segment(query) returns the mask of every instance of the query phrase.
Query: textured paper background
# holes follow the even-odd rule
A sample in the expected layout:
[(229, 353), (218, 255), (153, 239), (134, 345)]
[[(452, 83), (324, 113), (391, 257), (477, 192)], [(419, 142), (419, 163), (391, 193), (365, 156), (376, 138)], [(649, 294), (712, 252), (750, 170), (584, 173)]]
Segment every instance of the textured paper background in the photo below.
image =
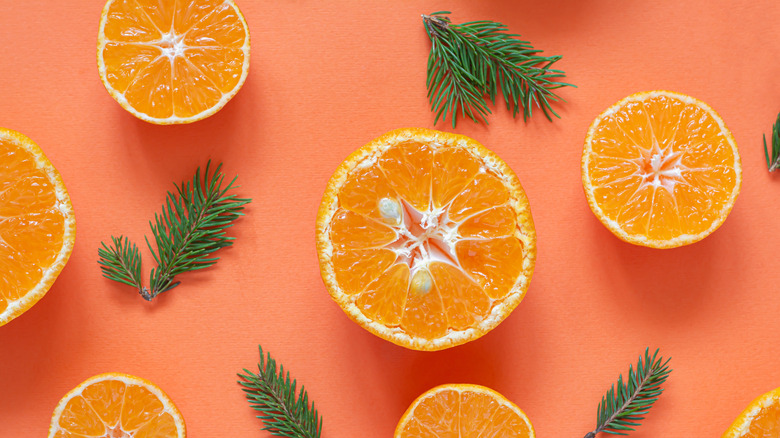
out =
[[(238, 0), (252, 31), (251, 75), (238, 95), (217, 115), (189, 126), (157, 127), (135, 119), (111, 99), (99, 80), (95, 63), (96, 32), (103, 1), (0, 0), (0, 125), (26, 133), (42, 147), (65, 179), (77, 214), (78, 238), (70, 262), (46, 297), (26, 314), (0, 329), (0, 438), (45, 436), (51, 413), (61, 396), (90, 375), (108, 371), (128, 372), (153, 380), (171, 395), (184, 415), (191, 437), (267, 437), (234, 381), (237, 370), (255, 365), (260, 342), (304, 382), (325, 420), (324, 437), (390, 437), (401, 414), (417, 395), (440, 383), (464, 382), (488, 385), (515, 401), (529, 416), (540, 437), (581, 437), (593, 427), (598, 399), (647, 345), (673, 357), (673, 372), (664, 395), (635, 437), (718, 437), (751, 399), (780, 385), (780, 300), (777, 262), (780, 179), (766, 172), (760, 142), (780, 109), (780, 4), (775, 0), (609, 1), (605, 0), (379, 1)], [(455, 21), (498, 19), (550, 54), (563, 54), (562, 68), (579, 88), (562, 91), (569, 103), (557, 107), (563, 118), (550, 124), (540, 116), (525, 125), (499, 107), (487, 127), (463, 121), (456, 131), (476, 138), (504, 158), (518, 174), (529, 196), (538, 234), (538, 264), (527, 298), (503, 324), (477, 342), (439, 353), (411, 352), (378, 339), (350, 321), (329, 297), (320, 279), (314, 244), (314, 222), (321, 194), (331, 173), (350, 152), (389, 129), (407, 126), (433, 127), (424, 84), (428, 45), (419, 14), (450, 8)], [(614, 238), (592, 215), (582, 194), (579, 161), (586, 128), (600, 111), (632, 92), (661, 88), (687, 93), (708, 102), (721, 114), (740, 145), (745, 182), (732, 214), (720, 230), (702, 242), (682, 249), (659, 251), (630, 246)], [(181, 278), (183, 285), (150, 304), (125, 287), (101, 278), (96, 259), (99, 242), (122, 232), (140, 244), (173, 181), (185, 180), (210, 158), (224, 162), (226, 172), (239, 175), (240, 193), (255, 200), (234, 230), (238, 242), (215, 268)]]

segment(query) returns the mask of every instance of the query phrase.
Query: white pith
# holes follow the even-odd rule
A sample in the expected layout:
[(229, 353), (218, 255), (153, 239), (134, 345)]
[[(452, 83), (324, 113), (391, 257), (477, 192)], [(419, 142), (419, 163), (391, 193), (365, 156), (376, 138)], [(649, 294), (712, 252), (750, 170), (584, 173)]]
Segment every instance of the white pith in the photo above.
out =
[[(244, 60), (241, 76), (233, 89), (224, 93), (218, 102), (200, 113), (187, 117), (181, 117), (174, 114), (169, 117), (163, 118), (152, 117), (135, 109), (126, 98), (124, 93), (114, 88), (108, 81), (103, 52), (107, 43), (112, 42), (105, 37), (105, 26), (110, 8), (115, 0), (109, 0), (104, 7), (99, 28), (97, 58), (100, 77), (109, 94), (124, 108), (136, 117), (148, 122), (158, 124), (174, 124), (189, 123), (209, 117), (218, 111), (238, 93), (248, 76), (250, 48), (250, 36), (248, 26), (241, 12), (232, 0), (224, 0), (220, 6), (227, 4), (234, 10), (242, 25), (246, 36), (240, 49), (243, 53)], [(187, 32), (179, 34), (175, 33), (173, 23), (170, 31), (166, 32), (156, 29), (161, 34), (160, 39), (153, 41), (125, 43), (123, 44), (147, 45), (159, 48), (162, 54), (147, 64), (148, 66), (153, 64), (163, 57), (167, 57), (171, 63), (171, 75), (173, 75), (173, 62), (178, 57), (185, 57), (186, 49), (208, 49), (208, 46), (188, 46), (183, 42)], [(216, 6), (215, 9), (201, 18), (199, 22), (208, 18), (217, 10)], [(211, 82), (210, 78), (203, 76), (204, 80)], [(140, 75), (141, 68), (136, 76)], [(218, 89), (217, 84), (212, 84)]]
[(407, 264), (410, 269), (411, 287), (414, 292), (422, 294), (431, 290), (432, 282), (428, 267), (433, 262), (442, 262), (455, 267), (468, 277), (471, 275), (460, 266), (456, 250), (457, 243), (463, 240), (487, 240), (478, 238), (463, 238), (458, 231), (459, 226), (475, 216), (505, 204), (490, 207), (474, 212), (457, 222), (450, 219), (448, 212), (449, 205), (438, 207), (430, 206), (426, 211), (419, 211), (403, 199), (383, 198), (378, 201), (380, 213), (387, 220), (384, 224), (392, 228), (396, 234), (396, 239), (382, 247), (392, 251), (397, 256), (394, 264)]

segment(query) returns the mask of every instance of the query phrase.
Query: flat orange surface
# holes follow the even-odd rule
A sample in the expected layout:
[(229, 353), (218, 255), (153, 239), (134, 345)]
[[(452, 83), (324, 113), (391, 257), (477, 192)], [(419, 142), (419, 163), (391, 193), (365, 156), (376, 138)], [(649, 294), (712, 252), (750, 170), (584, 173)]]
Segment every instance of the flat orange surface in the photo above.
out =
[[(46, 297), (28, 312), (0, 329), (0, 437), (45, 437), (51, 414), (60, 397), (87, 377), (110, 370), (133, 374), (155, 381), (174, 399), (183, 414), (191, 437), (267, 437), (235, 382), (237, 370), (256, 365), (258, 342), (274, 354), (306, 387), (324, 418), (324, 437), (390, 437), (401, 414), (416, 396), (442, 382), (486, 384), (507, 396), (527, 413), (540, 437), (580, 437), (593, 428), (599, 398), (646, 346), (657, 347), (672, 358), (673, 371), (663, 396), (634, 437), (718, 437), (753, 398), (780, 385), (780, 270), (777, 265), (780, 177), (766, 172), (761, 141), (780, 109), (780, 3), (775, 0), (750, 1), (704, 0), (642, 2), (595, 0), (387, 1), (237, 1), (250, 25), (252, 44), (250, 77), (235, 99), (215, 116), (188, 126), (154, 126), (133, 118), (108, 95), (98, 77), (95, 59), (97, 27), (104, 1), (0, 1), (0, 125), (26, 134), (40, 145), (65, 179), (76, 211), (78, 236), (72, 259)], [(474, 137), (501, 156), (518, 174), (529, 197), (538, 234), (538, 263), (527, 297), (502, 325), (478, 341), (439, 353), (412, 352), (383, 341), (351, 322), (330, 298), (320, 279), (314, 241), (315, 215), (328, 177), (350, 152), (387, 130), (408, 126), (433, 127), (425, 90), (425, 69), (429, 45), (419, 14), (451, 8), (455, 22), (479, 19), (500, 20), (548, 53), (564, 55), (559, 65), (578, 88), (561, 92), (569, 102), (556, 107), (563, 117), (551, 124), (538, 114), (526, 125), (499, 106), (487, 127), (463, 120), (455, 131)], [(604, 228), (588, 209), (580, 182), (580, 157), (586, 130), (596, 114), (633, 92), (661, 88), (686, 93), (708, 102), (723, 117), (739, 144), (744, 173), (742, 192), (724, 226), (699, 244), (662, 252), (624, 244)], [(240, 194), (255, 199), (233, 230), (237, 242), (214, 268), (180, 278), (184, 284), (149, 304), (129, 288), (102, 278), (96, 261), (99, 242), (124, 233), (140, 244), (172, 183), (187, 179), (210, 158), (224, 162), (226, 172), (239, 176)], [(435, 127), (450, 131), (447, 121)]]

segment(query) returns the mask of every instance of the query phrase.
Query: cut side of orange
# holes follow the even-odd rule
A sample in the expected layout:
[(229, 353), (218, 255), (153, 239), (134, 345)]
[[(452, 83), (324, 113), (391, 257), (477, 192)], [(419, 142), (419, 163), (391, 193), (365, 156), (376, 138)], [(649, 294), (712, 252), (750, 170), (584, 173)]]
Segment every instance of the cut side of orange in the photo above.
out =
[(125, 109), (142, 120), (157, 124), (190, 123), (210, 116), (223, 107), (241, 88), (248, 74), (250, 45), (249, 30), (242, 14), (232, 0), (109, 0), (104, 7), (99, 28), (97, 59), (99, 74), (108, 92)]
[(186, 434), (184, 421), (179, 411), (170, 399), (159, 387), (148, 381), (131, 375), (116, 373), (106, 373), (89, 378), (71, 391), (59, 402), (52, 417), (48, 438), (184, 438)]
[(723, 223), (730, 212), (739, 193), (742, 179), (740, 159), (735, 140), (719, 115), (705, 103), (687, 95), (665, 91), (650, 91), (628, 96), (599, 115), (591, 125), (586, 138), (582, 159), (582, 177), (584, 190), (591, 209), (601, 222), (620, 239), (634, 244), (657, 248), (672, 248), (696, 242), (712, 233)]
[(535, 432), (531, 423), (523, 411), (496, 391), (482, 386), (465, 384), (448, 384), (431, 389), (416, 399), (400, 419), (393, 438), (535, 438)]
[(317, 246), (323, 280), (332, 297), (352, 319), (371, 332), (398, 345), (419, 350), (440, 350), (476, 339), (499, 324), (519, 303), (527, 291), (536, 258), (536, 236), (527, 198), (517, 177), (503, 160), (474, 140), (464, 136), (417, 128), (394, 130), (372, 141), (349, 156), (341, 165), (328, 183), (317, 219)]
[(730, 427), (724, 434), (722, 438), (775, 438), (780, 437), (780, 387), (760, 396), (751, 402), (745, 410), (741, 413)]
[(48, 291), (69, 259), (75, 240), (75, 218), (69, 196), (60, 175), (34, 142), (22, 134), (0, 127), (0, 203), (0, 327), (30, 309)]

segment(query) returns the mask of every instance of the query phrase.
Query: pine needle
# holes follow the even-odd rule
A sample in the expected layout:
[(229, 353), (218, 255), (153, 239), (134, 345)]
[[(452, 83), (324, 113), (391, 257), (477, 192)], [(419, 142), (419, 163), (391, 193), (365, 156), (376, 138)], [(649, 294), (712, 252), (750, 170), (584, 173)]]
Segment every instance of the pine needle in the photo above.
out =
[(650, 357), (649, 348), (645, 352), (644, 357), (640, 357), (634, 370), (630, 365), (628, 376), (625, 383), (621, 374), (618, 379), (617, 384), (612, 386), (602, 399), (597, 412), (597, 426), (595, 430), (587, 434), (584, 438), (593, 438), (599, 433), (603, 432), (618, 435), (627, 435), (627, 431), (633, 431), (640, 423), (663, 391), (661, 385), (665, 382), (672, 370), (668, 368), (669, 359), (664, 360), (658, 356), (659, 349)]
[(291, 380), (289, 372), (285, 372), (283, 365), (278, 367), (276, 362), (269, 353), (265, 355), (261, 346), (259, 346), (260, 360), (256, 374), (244, 368), (244, 374), (238, 374), (240, 384), (252, 408), (260, 413), (257, 417), (263, 421), (264, 425), (263, 430), (269, 431), (272, 435), (290, 438), (320, 438), (322, 427), (322, 419), (310, 401), (303, 385), (298, 392), (296, 380)]
[(773, 127), (771, 139), (772, 148), (771, 161), (767, 146), (766, 136), (764, 134), (764, 147), (766, 162), (769, 172), (773, 172), (780, 167), (780, 112)]
[(157, 264), (150, 272), (149, 287), (143, 286), (141, 279), (142, 257), (138, 247), (123, 236), (113, 237), (110, 245), (103, 243), (98, 251), (99, 262), (104, 277), (135, 287), (144, 299), (151, 300), (156, 296), (181, 284), (174, 279), (177, 275), (209, 267), (215, 264), (219, 258), (212, 255), (219, 249), (232, 245), (234, 238), (226, 236), (226, 230), (241, 216), (245, 204), (250, 203), (250, 199), (237, 198), (234, 194), (227, 193), (234, 188), (235, 178), (225, 185), (220, 165), (210, 174), (210, 160), (201, 176), (200, 167), (196, 171), (192, 181), (176, 185), (176, 193), (168, 192), (166, 203), (150, 225), (156, 246), (156, 251), (147, 238), (146, 243)]
[(508, 33), (508, 27), (501, 23), (490, 21), (477, 21), (458, 24), (453, 24), (448, 16), (450, 11), (441, 11), (426, 15), (422, 15), (424, 26), (432, 44), (427, 67), (427, 89), (432, 111), (436, 114), (434, 124), (440, 119), (451, 118), (453, 129), (456, 125), (458, 115), (487, 123), (487, 117), (491, 112), (486, 102), (486, 96), (495, 105), (499, 90), (514, 118), (522, 110), (524, 121), (530, 119), (534, 107), (541, 109), (547, 119), (552, 120), (551, 116), (560, 117), (552, 108), (551, 102), (564, 101), (552, 91), (572, 84), (557, 81), (566, 76), (563, 71), (550, 68), (562, 58), (558, 56), (543, 56), (526, 41), (520, 40), (520, 35)]

